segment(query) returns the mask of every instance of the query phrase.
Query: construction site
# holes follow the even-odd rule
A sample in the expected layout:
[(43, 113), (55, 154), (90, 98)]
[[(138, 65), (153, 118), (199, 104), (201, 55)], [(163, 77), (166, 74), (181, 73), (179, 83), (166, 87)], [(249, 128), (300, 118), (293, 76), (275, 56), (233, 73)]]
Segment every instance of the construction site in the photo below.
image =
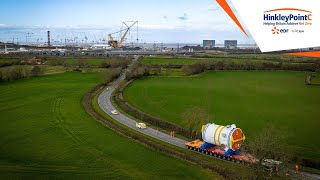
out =
[(256, 52), (260, 52), (256, 45), (237, 45), (237, 40), (227, 40), (222, 44), (216, 44), (216, 40), (203, 40), (203, 45), (192, 43), (166, 43), (146, 42), (140, 39), (139, 30), (139, 21), (123, 21), (118, 31), (109, 32), (98, 35), (91, 32), (58, 32), (47, 30), (45, 34), (41, 33), (30, 32), (26, 33), (25, 40), (18, 41), (23, 38), (14, 37), (11, 41), (1, 42), (0, 40), (0, 54), (19, 53), (44, 54), (57, 55), (65, 55), (63, 56), (72, 55), (100, 55), (100, 56), (137, 54), (138, 55), (153, 55), (162, 54), (193, 53), (196, 51), (215, 51), (219, 52), (232, 51), (240, 51), (245, 52), (249, 51)]

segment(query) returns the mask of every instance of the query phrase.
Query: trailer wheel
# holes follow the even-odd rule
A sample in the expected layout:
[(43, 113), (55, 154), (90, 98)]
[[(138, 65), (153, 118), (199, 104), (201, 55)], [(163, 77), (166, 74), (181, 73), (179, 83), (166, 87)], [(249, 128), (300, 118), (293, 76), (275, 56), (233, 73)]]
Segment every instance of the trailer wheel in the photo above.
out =
[(237, 160), (236, 163), (240, 164), (240, 162), (241, 161)]
[(211, 152), (210, 151), (210, 155), (213, 156), (213, 153)]
[(228, 157), (227, 160), (230, 161), (231, 159), (232, 158)]
[(215, 153), (212, 154), (214, 155), (212, 156), (217, 157), (217, 154)]
[(231, 158), (233, 159), (230, 161), (235, 162), (235, 159)]

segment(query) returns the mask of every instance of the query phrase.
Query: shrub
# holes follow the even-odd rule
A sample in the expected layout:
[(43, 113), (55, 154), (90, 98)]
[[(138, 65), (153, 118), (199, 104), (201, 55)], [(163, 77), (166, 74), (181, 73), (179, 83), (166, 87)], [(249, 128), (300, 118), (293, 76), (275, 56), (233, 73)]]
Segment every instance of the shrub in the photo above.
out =
[(128, 80), (140, 78), (144, 76), (146, 76), (150, 74), (150, 68), (143, 66), (138, 65), (134, 65), (130, 71), (126, 73), (126, 80)]
[(40, 76), (42, 73), (42, 71), (40, 67), (38, 66), (34, 66), (32, 70), (31, 71), (32, 76)]
[(11, 66), (13, 67), (4, 68), (0, 70), (0, 73), (1, 81), (9, 81), (16, 80), (29, 77), (31, 76), (31, 68), (27, 66)]
[(187, 75), (189, 75), (198, 74), (202, 72), (206, 69), (205, 64), (195, 63), (197, 64), (185, 65), (182, 67), (182, 71)]
[(106, 85), (113, 81), (114, 80), (121, 74), (121, 70), (123, 69), (120, 68), (109, 68), (111, 69), (107, 69), (101, 73), (102, 81), (102, 83)]

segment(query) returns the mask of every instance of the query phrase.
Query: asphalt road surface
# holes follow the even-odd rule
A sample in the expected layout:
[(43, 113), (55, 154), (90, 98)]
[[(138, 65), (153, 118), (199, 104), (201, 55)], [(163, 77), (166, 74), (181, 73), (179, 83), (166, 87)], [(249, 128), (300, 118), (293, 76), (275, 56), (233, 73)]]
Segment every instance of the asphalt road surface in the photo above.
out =
[[(148, 127), (145, 129), (140, 129), (136, 127), (136, 123), (138, 122), (117, 110), (119, 114), (115, 115), (110, 111), (116, 110), (111, 101), (111, 96), (113, 92), (120, 82), (125, 79), (125, 73), (123, 73), (112, 85), (107, 88), (99, 95), (98, 99), (98, 103), (101, 109), (110, 116), (114, 119), (123, 124), (135, 130), (152, 137), (157, 139), (182, 148), (185, 148), (185, 144), (187, 141), (181, 139), (176, 137), (172, 137), (168, 134), (159, 131), (150, 127)], [(306, 172), (300, 172), (308, 179), (318, 179), (320, 180), (320, 175), (308, 173)], [(131, 65), (128, 69), (130, 72), (130, 67), (137, 62), (138, 57), (136, 57)]]

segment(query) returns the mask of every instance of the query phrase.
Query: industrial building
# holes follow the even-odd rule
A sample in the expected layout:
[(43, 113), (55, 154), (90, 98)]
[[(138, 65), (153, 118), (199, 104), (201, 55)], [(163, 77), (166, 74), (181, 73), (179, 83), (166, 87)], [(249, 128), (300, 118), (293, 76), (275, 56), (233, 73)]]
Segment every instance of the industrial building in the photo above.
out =
[(224, 45), (225, 48), (228, 49), (236, 49), (237, 47), (237, 40), (225, 40)]
[(215, 40), (203, 40), (203, 48), (206, 49), (214, 48), (215, 46)]
[(20, 46), (13, 43), (6, 43), (0, 42), (0, 53), (5, 53), (15, 51), (20, 48)]

